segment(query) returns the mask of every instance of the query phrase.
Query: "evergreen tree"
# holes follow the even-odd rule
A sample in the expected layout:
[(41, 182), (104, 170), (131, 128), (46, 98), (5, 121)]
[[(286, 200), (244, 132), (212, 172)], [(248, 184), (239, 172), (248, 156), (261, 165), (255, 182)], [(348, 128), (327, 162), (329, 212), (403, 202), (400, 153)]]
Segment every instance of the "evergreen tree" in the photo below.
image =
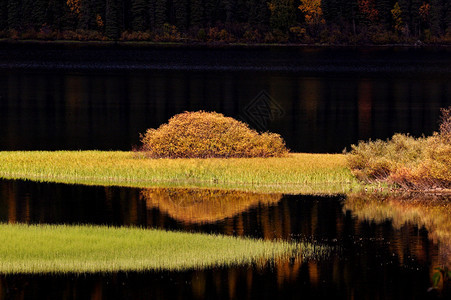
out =
[(190, 26), (195, 26), (199, 27), (203, 26), (203, 15), (204, 9), (202, 0), (191, 0), (190, 3)]
[(47, 0), (35, 0), (32, 15), (33, 23), (34, 21), (35, 26), (40, 27), (45, 23), (46, 23), (46, 14), (47, 4)]
[(96, 28), (96, 11), (95, 2), (92, 0), (83, 0), (85, 1), (81, 1), (80, 10), (80, 16), (79, 27), (82, 29), (92, 29)]
[(431, 26), (431, 32), (435, 35), (439, 35), (443, 33), (442, 26), (442, 20), (443, 4), (442, 0), (431, 0), (430, 4), (431, 6), (430, 10)]
[[(66, 29), (68, 25), (69, 15), (69, 8), (66, 3), (66, 1), (56, 0), (49, 0), (45, 8), (45, 19), (44, 23), (46, 23), (56, 30), (60, 30), (64, 28)], [(72, 27), (67, 29), (73, 29)]]
[(117, 13), (116, 19), (117, 23), (117, 26), (119, 33), (124, 30), (131, 28), (132, 18), (131, 9), (131, 5), (130, 1), (126, 0), (116, 0), (115, 5)]
[(383, 25), (386, 28), (390, 28), (391, 20), (392, 19), (391, 14), (391, 9), (392, 9), (394, 5), (393, 1), (389, 0), (380, 0), (376, 1), (376, 7), (379, 13), (379, 24)]
[(21, 5), (20, 0), (8, 0), (7, 11), (8, 28), (13, 29), (19, 29), (20, 25), (20, 13)]
[(264, 0), (250, 0), (249, 3), (249, 15), (248, 22), (252, 25), (268, 24), (270, 13), (268, 3)]
[(188, 24), (188, 4), (187, 0), (173, 0), (173, 8), (174, 22), (173, 22), (179, 30), (183, 30), (187, 28)]
[(278, 29), (286, 32), (295, 22), (296, 17), (295, 14), (295, 9), (293, 5), (293, 0), (272, 0), (269, 4), (269, 9), (271, 13), (270, 18), (270, 24), (273, 29)]
[(167, 22), (167, 4), (166, 0), (150, 0), (149, 5), (149, 20), (151, 29), (157, 29), (162, 28), (163, 24)]
[(451, 1), (447, 0), (445, 0), (444, 5), (444, 11), (443, 15), (444, 25), (444, 31), (446, 32), (450, 32), (451, 30)]
[(32, 20), (33, 4), (34, 0), (22, 0), (21, 11), (22, 26), (26, 28), (27, 28), (34, 25), (33, 18)]
[(111, 39), (116, 39), (119, 37), (120, 29), (119, 31), (118, 11), (117, 0), (106, 0), (105, 26), (105, 35)]
[(243, 23), (247, 23), (249, 18), (249, 5), (248, 7), (249, 2), (244, 0), (235, 0), (235, 10), (234, 17), (236, 22)]
[(8, 0), (0, 0), (0, 30), (3, 30), (7, 28), (8, 24), (7, 19), (8, 21), (8, 9), (7, 11), (8, 4)]
[(216, 20), (217, 1), (215, 0), (204, 0), (204, 20), (208, 26), (213, 26)]
[(148, 3), (148, 13), (149, 25), (151, 30), (155, 29), (155, 4), (156, 0), (150, 0)]
[(423, 2), (423, 0), (411, 0), (411, 21), (412, 23), (410, 24), (412, 32), (416, 35), (421, 35), (420, 30), (421, 26), (420, 25), (421, 23), (420, 8)]
[(322, 0), (321, 7), (322, 5), (322, 9), (324, 16), (325, 19), (328, 24), (337, 23), (338, 23), (342, 20), (341, 1), (339, 0)]
[(398, 0), (398, 2), (401, 12), (401, 18), (404, 24), (406, 24), (410, 30), (411, 18), (411, 0)]
[(225, 15), (225, 20), (227, 23), (231, 23), (235, 21), (234, 15), (235, 13), (236, 8), (236, 4), (235, 0), (223, 0), (222, 3), (224, 7)]
[(146, 13), (147, 9), (146, 1), (144, 0), (132, 0), (132, 8), (131, 6), (132, 14), (132, 29), (135, 31), (145, 31), (147, 27)]

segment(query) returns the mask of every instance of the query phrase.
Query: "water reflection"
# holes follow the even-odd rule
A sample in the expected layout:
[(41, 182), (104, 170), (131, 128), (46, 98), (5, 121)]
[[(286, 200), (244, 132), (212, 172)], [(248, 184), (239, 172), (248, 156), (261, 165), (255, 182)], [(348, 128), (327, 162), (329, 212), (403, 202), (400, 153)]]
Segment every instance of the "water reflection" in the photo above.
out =
[(166, 214), (179, 222), (186, 224), (195, 224), (212, 223), (233, 217), (254, 207), (260, 205), (264, 206), (275, 205), (281, 200), (283, 194), (260, 194), (256, 193), (222, 190), (202, 189), (150, 188), (141, 190), (141, 194), (146, 203), (147, 209), (157, 208), (161, 212)]
[(286, 139), (289, 148), (297, 152), (338, 152), (353, 143), (370, 138), (386, 138), (397, 132), (409, 132), (414, 135), (429, 134), (436, 130), (440, 107), (447, 107), (451, 103), (449, 75), (400, 77), (383, 75), (374, 76), (345, 74), (334, 77), (310, 77), (299, 74), (271, 72), (149, 71), (96, 72), (88, 71), (73, 72), (67, 71), (50, 72), (2, 70), (0, 80), (0, 150), (120, 149), (127, 150), (139, 143), (139, 134), (151, 127), (156, 128), (174, 115), (189, 110), (199, 110), (216, 111), (249, 122), (255, 127), (259, 126), (246, 119), (245, 107), (264, 89), (284, 111), (283, 117), (269, 121), (267, 130), (279, 133)]
[[(391, 243), (389, 247), (397, 256), (402, 264), (413, 256), (425, 263), (431, 258), (429, 271), (431, 275), (436, 272), (435, 268), (440, 267), (451, 267), (451, 197), (448, 195), (421, 195), (417, 194), (395, 195), (382, 195), (361, 193), (349, 195), (344, 202), (343, 211), (350, 211), (359, 220), (373, 222), (380, 224), (389, 222), (400, 234), (398, 239)], [(437, 248), (437, 253), (431, 257), (429, 252), (430, 248), (425, 246), (424, 242), (417, 238), (415, 239), (412, 233), (408, 234), (402, 233), (411, 230), (408, 225), (412, 225), (421, 230), (424, 229), (428, 231), (428, 239), (433, 241)], [(440, 287), (444, 287), (442, 281)]]
[[(406, 224), (411, 224), (419, 228), (425, 228), (428, 232), (428, 238), (439, 245), (439, 254), (436, 258), (440, 259), (434, 265), (451, 265), (451, 197), (443, 195), (418, 195), (412, 194), (391, 196), (387, 195), (367, 194), (353, 194), (348, 196), (344, 202), (343, 210), (349, 210), (356, 217), (361, 220), (379, 223), (390, 222), (395, 229), (402, 231)], [(416, 256), (423, 257), (427, 255), (420, 246), (415, 247), (409, 246), (411, 250), (417, 251)], [(397, 252), (400, 258), (403, 259), (403, 252), (402, 245), (396, 243), (393, 250)]]
[[(115, 296), (123, 298), (155, 298), (214, 299), (297, 298), (302, 295), (308, 298), (369, 299), (422, 299), (434, 296), (426, 291), (431, 285), (430, 276), (433, 268), (449, 261), (449, 199), (429, 199), (425, 201), (418, 199), (373, 199), (371, 195), (356, 195), (336, 197), (272, 195), (204, 190), (168, 189), (133, 189), (129, 188), (80, 186), (1, 180), (0, 185), (0, 217), (2, 221), (40, 223), (82, 223), (128, 225), (262, 238), (306, 241), (318, 245), (331, 245), (334, 250), (330, 256), (304, 261), (297, 259), (276, 261), (264, 267), (235, 267), (200, 271), (99, 274), (86, 276), (1, 276), (1, 295), (14, 298), (44, 296), (50, 289), (56, 298), (110, 298)], [(233, 204), (231, 209), (223, 207), (227, 196)], [(210, 203), (204, 198), (209, 192), (213, 199)]]

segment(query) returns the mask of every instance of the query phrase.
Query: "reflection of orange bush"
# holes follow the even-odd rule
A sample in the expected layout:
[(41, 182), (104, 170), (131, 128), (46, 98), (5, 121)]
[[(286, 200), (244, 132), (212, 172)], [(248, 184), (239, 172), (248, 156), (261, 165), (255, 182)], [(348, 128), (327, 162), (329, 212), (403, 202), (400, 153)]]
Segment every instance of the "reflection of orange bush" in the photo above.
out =
[(248, 192), (231, 191), (227, 190), (197, 189), (155, 188), (150, 188), (141, 190), (141, 194), (146, 203), (147, 209), (156, 208), (166, 213), (176, 220), (188, 223), (206, 223), (218, 221), (238, 214), (260, 204), (267, 205), (274, 205), (282, 199), (282, 194), (260, 194)]
[(451, 200), (449, 196), (429, 195), (424, 195), (416, 197), (415, 195), (403, 195), (393, 196), (361, 193), (349, 195), (345, 201), (343, 209), (349, 210), (360, 219), (381, 223), (386, 221), (391, 220), (395, 228), (401, 228), (404, 224), (409, 223), (415, 225), (419, 228), (424, 227), (428, 231), (428, 235), (431, 240), (439, 245), (440, 257), (441, 261), (436, 263), (451, 265)]

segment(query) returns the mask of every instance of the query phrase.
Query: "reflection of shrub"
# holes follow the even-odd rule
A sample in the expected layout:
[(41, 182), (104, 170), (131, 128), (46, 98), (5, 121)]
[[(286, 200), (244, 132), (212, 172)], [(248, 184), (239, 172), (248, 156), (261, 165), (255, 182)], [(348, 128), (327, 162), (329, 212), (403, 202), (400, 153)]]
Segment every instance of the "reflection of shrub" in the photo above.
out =
[(259, 133), (251, 129), (244, 123), (218, 113), (199, 111), (197, 112), (187, 112), (179, 114), (171, 118), (167, 124), (163, 124), (157, 129), (150, 129), (142, 136), (143, 150), (147, 152), (150, 157), (157, 158), (186, 158), (233, 157), (268, 157), (281, 156), (285, 155), (288, 151), (282, 138), (278, 134), (270, 133)]
[(155, 207), (168, 214), (173, 218), (184, 223), (211, 223), (228, 218), (232, 217), (258, 205), (267, 206), (274, 205), (279, 202), (282, 197), (282, 194), (263, 194), (230, 190), (210, 189), (195, 189), (173, 188), (149, 188), (141, 190), (141, 195), (146, 202), (146, 207), (149, 209)]
[[(436, 258), (441, 259), (440, 264), (445, 264), (451, 266), (451, 218), (449, 217), (451, 212), (451, 201), (447, 195), (410, 193), (380, 194), (381, 193), (349, 193), (343, 203), (343, 212), (350, 211), (352, 215), (361, 221), (366, 221), (379, 224), (391, 221), (394, 228), (399, 229), (407, 224), (411, 224), (417, 228), (425, 228), (428, 232), (428, 238), (439, 245), (441, 256)], [(397, 247), (396, 250), (402, 251), (403, 247)], [(417, 249), (421, 252), (425, 249)]]
[(450, 108), (442, 110), (442, 122), (440, 128), (440, 133), (436, 133), (430, 137), (416, 138), (406, 135), (398, 134), (394, 135), (391, 139), (385, 142), (380, 140), (365, 142), (360, 142), (357, 146), (353, 145), (351, 153), (347, 155), (348, 165), (355, 176), (362, 180), (370, 182), (376, 180), (384, 180), (408, 188), (437, 188), (435, 187), (447, 188), (451, 188), (451, 140), (450, 135), (451, 125), (451, 119)]

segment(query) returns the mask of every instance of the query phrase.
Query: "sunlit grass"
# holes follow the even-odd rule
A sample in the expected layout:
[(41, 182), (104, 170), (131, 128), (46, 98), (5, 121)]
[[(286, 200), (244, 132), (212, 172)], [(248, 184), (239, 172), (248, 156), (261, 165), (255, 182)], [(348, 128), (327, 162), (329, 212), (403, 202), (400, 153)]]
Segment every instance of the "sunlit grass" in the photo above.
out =
[(39, 225), (9, 224), (0, 224), (0, 273), (6, 274), (25, 273), (80, 273), (126, 271), (163, 270), (183, 270), (249, 264), (263, 264), (285, 257), (300, 256), (304, 258), (311, 258), (317, 255), (321, 256), (328, 251), (325, 247), (278, 241), (270, 241), (214, 235), (174, 232), (152, 229), (97, 226)]
[(149, 159), (132, 152), (109, 151), (12, 151), (10, 152), (0, 152), (0, 178), (13, 179), (25, 179), (41, 181), (95, 185), (111, 185), (135, 187), (171, 186), (176, 187), (208, 187), (247, 190), (248, 191), (292, 193), (317, 194), (329, 194), (344, 193), (361, 186), (351, 174), (346, 165), (345, 156), (340, 154), (310, 154), (298, 153), (279, 158), (246, 158), (224, 159), (217, 158), (205, 159)]

